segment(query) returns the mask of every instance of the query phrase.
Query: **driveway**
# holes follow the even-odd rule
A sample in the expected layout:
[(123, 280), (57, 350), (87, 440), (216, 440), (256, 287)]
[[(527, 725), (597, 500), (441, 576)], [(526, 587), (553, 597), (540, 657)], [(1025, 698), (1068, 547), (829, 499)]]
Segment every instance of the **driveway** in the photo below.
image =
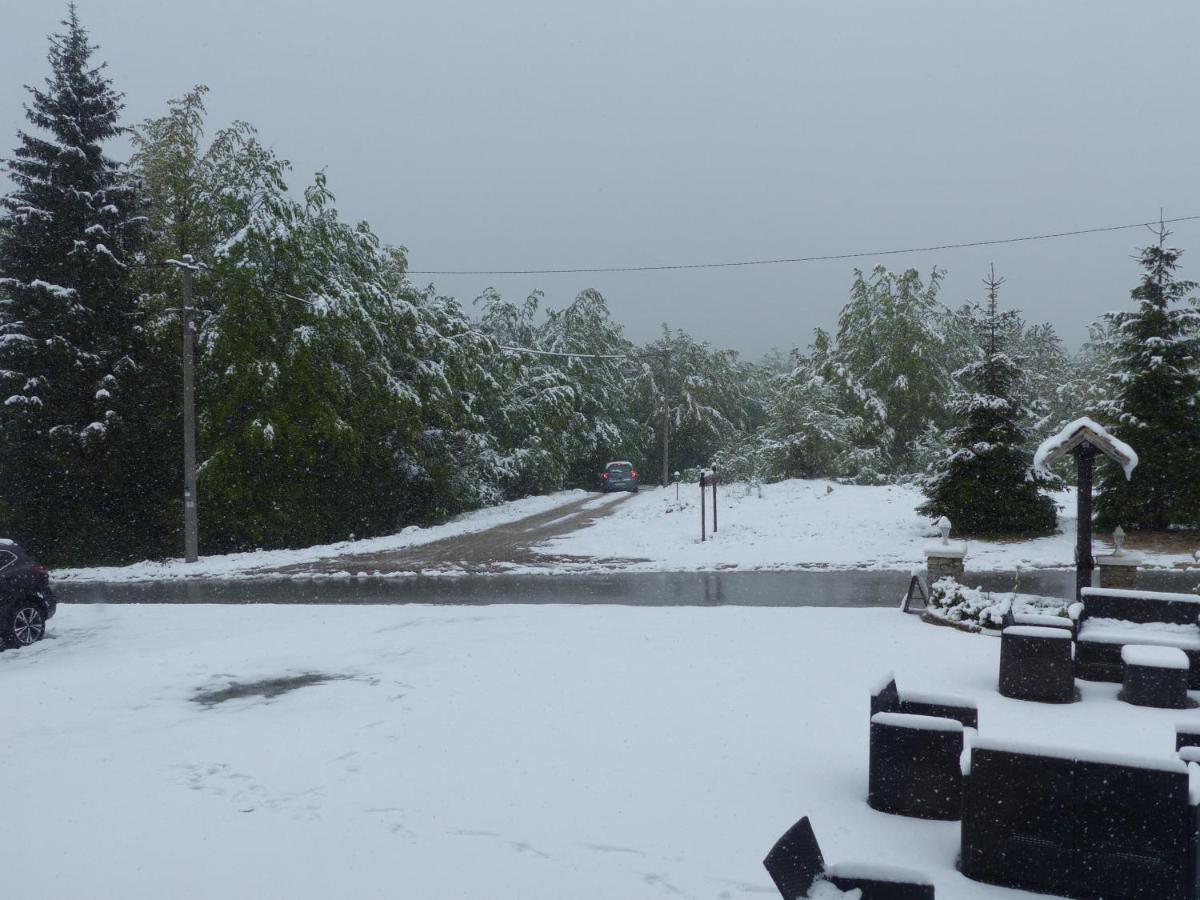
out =
[(596, 558), (541, 554), (534, 551), (535, 546), (588, 526), (598, 519), (609, 515), (633, 495), (625, 493), (616, 495), (593, 495), (569, 502), (546, 511), (482, 531), (460, 535), (413, 547), (383, 552), (335, 557), (310, 563), (298, 564), (257, 573), (287, 575), (341, 572), (379, 574), (407, 572), (417, 573), (452, 570), (470, 574), (503, 572), (515, 566), (547, 566), (572, 562), (605, 564), (637, 561), (624, 558)]

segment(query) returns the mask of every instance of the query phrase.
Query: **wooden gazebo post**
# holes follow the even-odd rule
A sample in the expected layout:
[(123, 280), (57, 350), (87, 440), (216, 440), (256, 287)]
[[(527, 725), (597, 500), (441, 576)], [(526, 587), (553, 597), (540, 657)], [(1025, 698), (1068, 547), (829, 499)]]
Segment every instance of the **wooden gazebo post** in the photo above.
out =
[(1092, 494), (1094, 459), (1102, 453), (1120, 465), (1128, 480), (1138, 462), (1137, 454), (1132, 448), (1112, 435), (1102, 426), (1088, 418), (1081, 418), (1069, 424), (1057, 434), (1043, 442), (1036, 451), (1033, 462), (1033, 469), (1049, 475), (1048, 464), (1056, 458), (1069, 454), (1076, 460), (1078, 482), (1077, 497), (1077, 537), (1075, 553), (1076, 571), (1075, 600), (1080, 599), (1083, 588), (1090, 587), (1095, 564), (1092, 554)]
[(1076, 573), (1076, 601), (1082, 596), (1082, 588), (1091, 587), (1094, 569), (1094, 559), (1092, 555), (1092, 492), (1094, 461), (1099, 451), (1089, 441), (1083, 441), (1070, 451), (1076, 462), (1077, 472), (1077, 538), (1075, 551)]

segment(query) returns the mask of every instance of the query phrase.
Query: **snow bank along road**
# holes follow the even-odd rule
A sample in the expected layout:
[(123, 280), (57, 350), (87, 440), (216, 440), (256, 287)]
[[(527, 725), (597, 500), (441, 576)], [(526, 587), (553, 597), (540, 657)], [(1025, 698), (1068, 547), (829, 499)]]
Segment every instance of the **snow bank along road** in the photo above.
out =
[[(931, 521), (914, 511), (923, 498), (916, 489), (900, 486), (847, 486), (825, 481), (795, 480), (764, 486), (761, 497), (741, 484), (719, 488), (719, 531), (699, 543), (698, 486), (683, 485), (677, 502), (674, 488), (605, 496), (576, 491), (526, 499), (471, 513), (434, 528), (408, 528), (396, 535), (298, 550), (244, 553), (205, 558), (191, 567), (179, 561), (55, 572), (59, 581), (125, 583), (193, 578), (382, 576), (623, 572), (782, 571), (803, 569), (905, 571), (924, 566), (923, 548), (931, 541)], [(1017, 569), (1072, 567), (1074, 547), (1074, 496), (1068, 491), (1058, 496), (1061, 532), (1053, 536), (1023, 541), (969, 541), (967, 572), (1011, 572)], [(1200, 534), (1176, 532), (1163, 535), (1130, 537), (1130, 547), (1144, 551), (1147, 566), (1168, 569), (1190, 565)], [(1097, 537), (1097, 552), (1108, 552), (1104, 536)]]
[(6, 866), (5, 896), (50, 898), (227, 897), (584, 900), (773, 897), (761, 859), (777, 837), (801, 815), (810, 814), (827, 858), (909, 866), (933, 877), (939, 897), (967, 900), (1035, 897), (971, 882), (957, 873), (958, 825), (888, 816), (867, 807), (867, 692), (881, 674), (893, 668), (902, 687), (971, 695), (980, 703), (981, 734), (1170, 757), (1176, 720), (1200, 720), (1200, 712), (1134, 708), (1116, 700), (1117, 685), (1080, 683), (1082, 702), (1062, 707), (1008, 700), (996, 692), (999, 640), (926, 625), (892, 610), (494, 606), (482, 610), (423, 606), (303, 607), (270, 606), (114, 607), (68, 606), (50, 624), (50, 638), (32, 649), (0, 653), (0, 757), (6, 761), (0, 840), (6, 848), (49, 848), (39, 864)]

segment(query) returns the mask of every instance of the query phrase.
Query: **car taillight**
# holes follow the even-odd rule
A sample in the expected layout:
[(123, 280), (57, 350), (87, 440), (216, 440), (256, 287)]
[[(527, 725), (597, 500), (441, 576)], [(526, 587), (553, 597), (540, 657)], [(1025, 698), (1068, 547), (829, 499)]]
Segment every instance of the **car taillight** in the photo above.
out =
[(636, 479), (638, 476), (638, 474), (636, 470), (632, 470), (630, 474), (631, 474), (631, 477)]
[(49, 571), (47, 567), (38, 564), (31, 567), (31, 572), (37, 577), (45, 581), (49, 581)]
[(602, 480), (608, 480), (609, 476), (609, 472), (603, 472), (601, 476)]

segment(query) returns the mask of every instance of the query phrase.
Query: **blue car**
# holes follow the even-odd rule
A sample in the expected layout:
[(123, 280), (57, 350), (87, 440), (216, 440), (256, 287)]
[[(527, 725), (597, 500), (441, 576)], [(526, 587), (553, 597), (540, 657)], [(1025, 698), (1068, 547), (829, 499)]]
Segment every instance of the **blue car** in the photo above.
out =
[(600, 476), (600, 488), (602, 492), (625, 491), (637, 494), (639, 487), (639, 474), (630, 461), (614, 461), (608, 463)]

